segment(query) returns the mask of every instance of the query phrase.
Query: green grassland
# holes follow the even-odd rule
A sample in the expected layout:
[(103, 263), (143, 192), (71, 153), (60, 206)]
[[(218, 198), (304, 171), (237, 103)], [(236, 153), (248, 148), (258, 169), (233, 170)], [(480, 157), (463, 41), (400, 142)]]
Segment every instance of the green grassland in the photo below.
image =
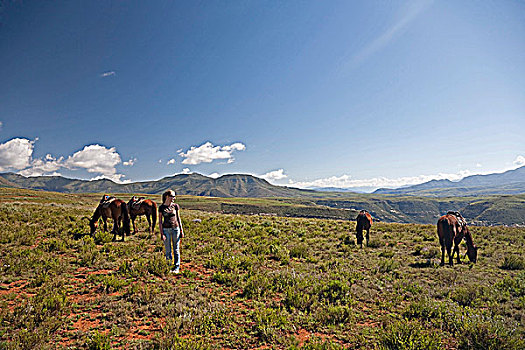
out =
[[(514, 227), (471, 227), (474, 241), (479, 247), (479, 263), (439, 267), (440, 253), (434, 225), (373, 223), (369, 248), (355, 247), (355, 222), (350, 220), (286, 217), (313, 205), (309, 200), (259, 199), (179, 197), (186, 236), (181, 244), (182, 274), (172, 275), (163, 257), (163, 246), (158, 233), (149, 237), (144, 218), (139, 224), (139, 233), (121, 242), (111, 242), (112, 235), (100, 231), (90, 238), (85, 217), (91, 215), (100, 198), (99, 194), (63, 194), (3, 187), (0, 191), (0, 349), (67, 348), (103, 349), (116, 348), (143, 349), (240, 349), (252, 348), (303, 349), (523, 349), (525, 332), (525, 229)], [(355, 217), (354, 211), (339, 209), (333, 213), (347, 214), (346, 219)], [(243, 214), (223, 214), (224, 210), (242, 210)], [(160, 196), (148, 196), (158, 202)], [(329, 207), (318, 205), (320, 211)]]

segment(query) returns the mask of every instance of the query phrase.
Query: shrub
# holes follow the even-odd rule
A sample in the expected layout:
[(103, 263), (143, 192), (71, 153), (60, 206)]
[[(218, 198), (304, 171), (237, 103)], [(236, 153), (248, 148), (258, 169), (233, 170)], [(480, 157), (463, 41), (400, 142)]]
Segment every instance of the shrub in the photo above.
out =
[(515, 255), (509, 255), (511, 256), (506, 256), (502, 265), (501, 268), (507, 270), (521, 270), (525, 269), (525, 258), (524, 260), (521, 256)]
[(418, 350), (416, 349), (426, 350), (441, 349), (441, 339), (438, 333), (426, 331), (424, 329), (420, 324), (416, 322), (400, 321), (393, 323), (384, 328), (380, 337), (380, 349), (397, 350)]
[(420, 319), (424, 320), (429, 321), (433, 319), (438, 319), (442, 317), (442, 315), (446, 314), (447, 310), (444, 304), (429, 300), (425, 298), (414, 302), (410, 303), (403, 313), (403, 316), (409, 320), (414, 319)]
[(517, 297), (521, 297), (525, 296), (525, 272), (521, 272), (515, 277), (508, 276), (503, 279), (499, 281), (495, 284), (495, 288), (501, 291), (509, 292), (513, 296)]
[(218, 271), (213, 274), (210, 281), (214, 282), (228, 286), (232, 286), (233, 285), (235, 280), (235, 276), (233, 274), (226, 272), (222, 272)]
[(306, 258), (308, 255), (309, 251), (309, 247), (307, 244), (303, 243), (301, 244), (295, 245), (291, 247), (289, 255), (292, 258)]
[(247, 281), (243, 289), (242, 296), (248, 298), (258, 298), (263, 296), (271, 290), (271, 284), (269, 279), (267, 275), (261, 274), (258, 273), (250, 277)]
[(111, 349), (111, 346), (109, 336), (106, 334), (96, 331), (90, 336), (89, 340), (86, 345), (88, 350), (107, 350)]
[(94, 236), (94, 241), (96, 245), (103, 245), (103, 244), (111, 242), (113, 238), (113, 234), (109, 232), (105, 232), (102, 230), (97, 231)]
[(167, 260), (163, 257), (156, 255), (155, 255), (147, 261), (147, 271), (151, 274), (156, 276), (161, 277), (165, 276), (168, 272), (169, 270), (169, 266)]
[(285, 291), (285, 296), (283, 300), (283, 305), (289, 310), (297, 309), (301, 311), (309, 311), (311, 307), (315, 300), (313, 296), (309, 293), (307, 293), (294, 287), (290, 287)]
[(270, 252), (273, 256), (274, 259), (279, 261), (283, 264), (288, 264), (290, 260), (290, 252), (287, 248), (282, 246), (278, 244), (273, 244), (271, 245), (270, 246)]
[(346, 303), (351, 300), (350, 291), (350, 285), (345, 281), (337, 280), (334, 280), (321, 284), (317, 293), (318, 297), (321, 302), (326, 302), (330, 304), (342, 304)]
[(376, 269), (376, 272), (383, 273), (391, 272), (396, 270), (395, 269), (399, 266), (399, 263), (394, 260), (390, 259), (385, 259), (380, 261)]
[(384, 245), (380, 242), (381, 241), (371, 239), (370, 242), (367, 242), (367, 246), (370, 248), (379, 248)]
[(80, 266), (93, 266), (97, 259), (100, 253), (95, 244), (93, 238), (89, 237), (84, 237), (82, 241), (79, 253), (80, 257), (78, 262)]
[(258, 338), (263, 341), (273, 341), (279, 336), (279, 332), (287, 329), (289, 325), (288, 314), (283, 310), (277, 310), (269, 308), (264, 307), (260, 308), (256, 308), (252, 316), (254, 324), (253, 329)]
[(414, 252), (411, 254), (415, 256), (420, 256), (423, 249), (423, 246), (421, 245), (417, 245), (415, 248)]
[(461, 331), (458, 336), (458, 349), (473, 350), (498, 349), (514, 350), (525, 349), (525, 342), (523, 339), (523, 334), (519, 334), (515, 325), (508, 325), (498, 320), (488, 318), (480, 317), (480, 315), (474, 315), (466, 319), (464, 323)]
[(99, 285), (98, 289), (103, 292), (108, 293), (116, 292), (122, 290), (125, 286), (129, 285), (129, 282), (123, 279), (119, 279), (116, 275), (112, 274), (107, 275), (90, 275), (87, 280), (89, 282), (93, 282)]
[(300, 350), (298, 349), (305, 350), (340, 350), (345, 348), (341, 344), (336, 343), (329, 339), (323, 339), (313, 336), (306, 342), (300, 347), (294, 346), (289, 347), (288, 350)]
[(450, 298), (457, 303), (462, 306), (472, 306), (480, 294), (480, 288), (473, 286), (469, 287), (459, 287), (450, 293)]
[(318, 322), (324, 325), (334, 325), (343, 324), (347, 323), (351, 321), (354, 313), (352, 309), (346, 305), (329, 305), (327, 306), (321, 307), (315, 310), (315, 317)]
[(391, 250), (384, 250), (386, 251), (382, 251), (379, 255), (380, 257), (391, 258), (396, 254)]
[(63, 240), (56, 238), (51, 238), (41, 243), (42, 249), (47, 252), (64, 252), (67, 250), (67, 246), (65, 242)]

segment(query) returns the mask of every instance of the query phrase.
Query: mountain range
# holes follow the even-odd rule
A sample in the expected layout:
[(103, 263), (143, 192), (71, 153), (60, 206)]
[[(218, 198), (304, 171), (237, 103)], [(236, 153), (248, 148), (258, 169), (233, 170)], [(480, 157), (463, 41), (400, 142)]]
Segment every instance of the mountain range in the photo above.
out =
[(378, 189), (373, 194), (384, 194), (403, 195), (420, 196), (443, 197), (468, 196), (505, 195), (520, 194), (525, 193), (525, 166), (519, 168), (501, 173), (497, 173), (485, 175), (474, 175), (466, 177), (459, 181), (455, 182), (448, 180), (433, 180), (424, 183), (402, 188), (392, 189)]
[(67, 193), (130, 193), (161, 194), (168, 189), (175, 189), (178, 194), (186, 195), (221, 197), (303, 197), (314, 193), (314, 191), (272, 185), (265, 180), (249, 175), (238, 174), (232, 175), (225, 175), (218, 178), (207, 177), (196, 173), (188, 174), (179, 174), (158, 180), (123, 184), (119, 184), (107, 179), (93, 180), (85, 180), (71, 179), (59, 176), (47, 176), (27, 177), (12, 173), (0, 173), (0, 187), (18, 187), (30, 189), (43, 190)]
[[(502, 224), (509, 225), (525, 225), (525, 167), (497, 174), (469, 176), (460, 181), (436, 180), (413, 186), (397, 189), (381, 189), (371, 194), (307, 190), (273, 185), (265, 180), (249, 175), (225, 175), (215, 179), (198, 174), (180, 174), (153, 181), (119, 184), (105, 179), (92, 181), (72, 179), (56, 176), (25, 177), (14, 173), (0, 173), (0, 187), (13, 187), (69, 193), (98, 193), (161, 194), (168, 189), (175, 189), (179, 195), (187, 195), (224, 198), (241, 197), (262, 198), (274, 197), (283, 205), (300, 205), (311, 209), (302, 208), (302, 215), (308, 215), (309, 209), (313, 215), (323, 208), (330, 208), (346, 211), (349, 215), (362, 209), (368, 210), (377, 220), (389, 222), (434, 224), (439, 216), (450, 210), (459, 210), (469, 222), (484, 225)], [(250, 212), (263, 213), (270, 209), (263, 206), (259, 208), (252, 208)], [(277, 212), (272, 209), (271, 213)]]

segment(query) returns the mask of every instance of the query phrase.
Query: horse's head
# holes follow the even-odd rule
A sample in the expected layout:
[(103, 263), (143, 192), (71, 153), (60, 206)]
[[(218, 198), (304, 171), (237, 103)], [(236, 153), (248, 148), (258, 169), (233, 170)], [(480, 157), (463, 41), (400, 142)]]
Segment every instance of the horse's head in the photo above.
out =
[(470, 262), (475, 263), (477, 262), (478, 248), (476, 245), (473, 245), (470, 247), (467, 246), (467, 255), (469, 259)]
[(90, 230), (90, 234), (93, 235), (95, 233), (98, 226), (98, 220), (94, 220), (92, 218), (89, 222)]

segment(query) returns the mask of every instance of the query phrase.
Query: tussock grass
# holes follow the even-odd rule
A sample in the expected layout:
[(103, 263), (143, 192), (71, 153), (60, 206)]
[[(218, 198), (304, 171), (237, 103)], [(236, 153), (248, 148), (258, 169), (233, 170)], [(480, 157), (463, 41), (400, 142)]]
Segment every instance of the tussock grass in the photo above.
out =
[(369, 247), (358, 248), (355, 243), (354, 223), (350, 221), (222, 214), (182, 209), (186, 237), (181, 242), (182, 274), (172, 275), (163, 255), (163, 245), (158, 236), (145, 234), (146, 223), (139, 223), (139, 233), (123, 242), (111, 242), (112, 235), (99, 231), (91, 238), (85, 217), (91, 215), (99, 199), (99, 194), (79, 196), (1, 188), (0, 216), (0, 348), (103, 348), (208, 349), (226, 348), (240, 349), (265, 347), (283, 349), (439, 349), (443, 348), (480, 349), (496, 348), (517, 349), (525, 347), (525, 277), (522, 248), (525, 243), (524, 229), (501, 227), (472, 227), (473, 240), (480, 248), (479, 263), (439, 267), (440, 252), (434, 226), (374, 223)]

